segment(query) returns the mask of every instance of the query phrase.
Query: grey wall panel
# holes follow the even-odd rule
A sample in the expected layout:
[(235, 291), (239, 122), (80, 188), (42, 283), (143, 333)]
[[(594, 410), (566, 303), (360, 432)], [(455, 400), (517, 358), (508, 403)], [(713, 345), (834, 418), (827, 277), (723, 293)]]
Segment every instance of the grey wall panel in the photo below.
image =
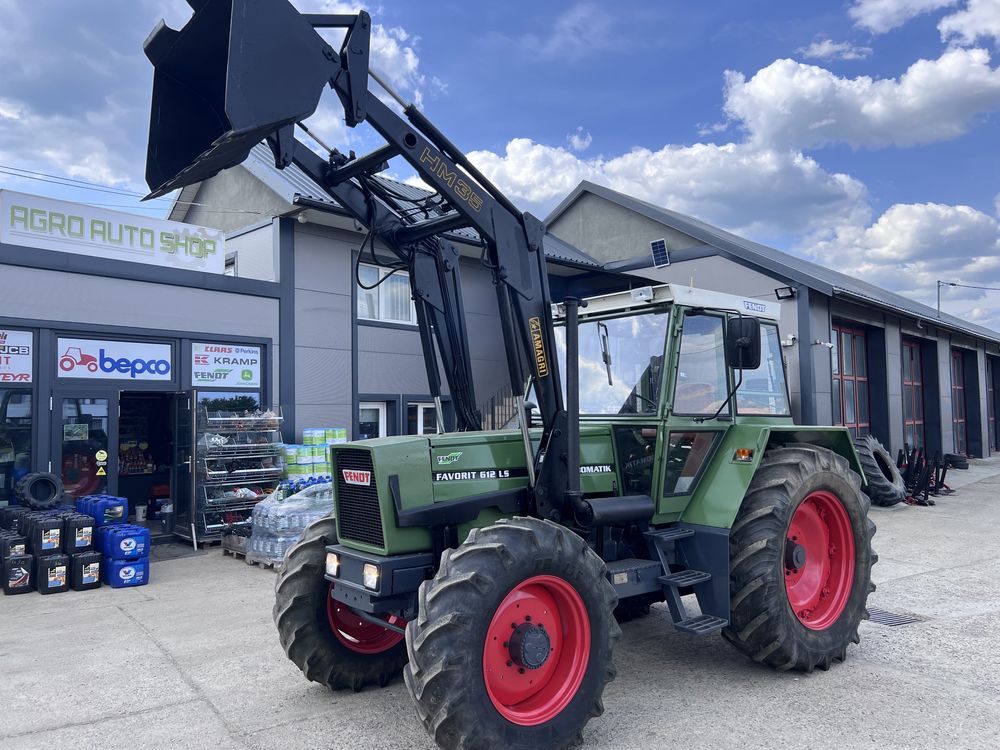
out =
[(358, 323), (358, 348), (360, 352), (373, 352), (396, 353), (407, 355), (422, 355), (419, 332), (416, 327), (408, 330), (369, 325)]
[(198, 332), (219, 336), (227, 334), (278, 339), (278, 300), (238, 294), (104, 277), (88, 276), (85, 281), (77, 274), (13, 266), (0, 266), (4, 290), (0, 300), (0, 315), (46, 321)]
[(470, 358), (481, 360), (490, 360), (497, 363), (501, 363), (505, 369), (506, 353), (498, 319), (490, 316), (477, 314), (467, 314), (466, 319), (467, 328), (470, 345)]
[(300, 426), (296, 439), (301, 440), (302, 429), (318, 427), (339, 427), (347, 429), (350, 437), (352, 421), (351, 404), (309, 404), (297, 403), (296, 408), (297, 420)]
[(351, 258), (351, 251), (360, 245), (362, 235), (349, 233), (334, 229), (310, 224), (305, 225), (296, 223), (296, 288), (335, 293), (350, 296), (354, 282), (354, 274)]
[(296, 289), (295, 296), (295, 327), (296, 345), (314, 348), (341, 349), (351, 349), (351, 297), (343, 295)]
[(422, 356), (383, 352), (358, 352), (358, 393), (404, 393), (423, 394), (429, 391), (425, 369)]
[(492, 281), (492, 276), (489, 270), (482, 266), (478, 259), (471, 259), (462, 257), (460, 261), (460, 270), (462, 282), (462, 297), (465, 310), (467, 314), (479, 314), (497, 318), (498, 314), (497, 308), (496, 291)]
[(619, 260), (637, 257), (650, 252), (649, 244), (652, 240), (665, 238), (669, 249), (674, 250), (693, 246), (699, 243), (689, 236), (593, 194), (585, 193), (574, 204), (548, 227), (548, 231), (601, 261)]
[(326, 404), (351, 404), (351, 350), (323, 349), (297, 346), (295, 354), (295, 402), (299, 403), (319, 405)]
[(217, 228), (229, 232), (282, 214), (291, 207), (244, 168), (238, 166), (222, 172), (201, 184), (192, 206), (188, 210), (184, 221), (197, 225)]
[(237, 275), (242, 278), (252, 278), (267, 281), (279, 281), (279, 264), (274, 239), (275, 225), (268, 225), (226, 239), (225, 247), (227, 255), (234, 252), (237, 254)]
[(938, 370), (940, 397), (941, 440), (943, 452), (949, 453), (954, 451), (954, 438), (951, 390), (952, 386), (951, 367), (951, 348), (948, 340), (943, 339), (938, 341), (937, 353), (938, 357)]
[(889, 418), (890, 443), (888, 447), (893, 455), (903, 446), (904, 439), (903, 428), (902, 381), (902, 337), (898, 320), (889, 318), (886, 323), (885, 335), (886, 343), (886, 366)]

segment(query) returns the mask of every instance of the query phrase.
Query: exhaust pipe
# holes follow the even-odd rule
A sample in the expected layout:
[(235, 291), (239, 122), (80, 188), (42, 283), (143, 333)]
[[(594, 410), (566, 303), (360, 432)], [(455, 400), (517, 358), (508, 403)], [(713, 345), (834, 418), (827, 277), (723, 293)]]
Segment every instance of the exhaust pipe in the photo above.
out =
[[(155, 67), (146, 168), (149, 199), (208, 178), (245, 160), (253, 146), (272, 135), (283, 144), (291, 143), (291, 127), (315, 112), (324, 86), (347, 70), (352, 83), (358, 77), (312, 27), (311, 18), (302, 15), (286, 0), (187, 0), (195, 14), (179, 32), (160, 22), (144, 43), (144, 52)], [(318, 25), (350, 26), (348, 39), (359, 21), (367, 37), (371, 23), (363, 12), (348, 23), (323, 23), (316, 18)], [(367, 69), (367, 38), (364, 38), (364, 65)]]

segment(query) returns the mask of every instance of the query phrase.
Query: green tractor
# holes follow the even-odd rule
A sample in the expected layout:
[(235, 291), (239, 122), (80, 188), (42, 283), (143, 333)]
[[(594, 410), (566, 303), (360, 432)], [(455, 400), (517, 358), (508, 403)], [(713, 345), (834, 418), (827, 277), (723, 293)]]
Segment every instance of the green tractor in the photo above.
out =
[[(413, 105), (402, 99), (369, 65), (371, 20), (367, 14), (303, 17), (285, 0), (188, 0), (196, 13), (180, 32), (158, 25), (144, 46), (155, 68), (147, 173), (152, 196), (189, 185), (241, 162), (258, 142), (266, 140), (280, 169), (295, 164), (370, 232), (358, 256), (376, 239), (395, 256), (387, 267), (408, 270), (431, 394), (446, 433), (359, 441), (333, 448), (335, 514), (312, 525), (288, 554), (278, 576), (274, 617), (286, 655), (312, 680), (336, 689), (384, 685), (402, 673), (423, 724), (444, 748), (562, 748), (576, 741), (588, 720), (601, 714), (603, 689), (614, 676), (613, 650), (623, 621), (665, 601), (675, 628), (692, 636), (718, 632), (749, 658), (779, 669), (824, 670), (845, 657), (866, 611), (874, 552), (861, 466), (847, 430), (793, 424), (777, 326), (778, 304), (670, 284), (551, 304), (541, 222), (518, 209)], [(461, 299), (458, 254), (448, 235), (459, 227), (476, 232), (496, 289), (498, 318), (517, 410), (516, 428), (484, 432), (476, 403)], [(314, 112), (326, 84), (340, 99), (348, 127), (367, 122), (387, 143), (369, 154), (315, 153), (295, 139), (295, 128)], [(395, 157), (402, 157), (435, 192), (430, 198), (409, 198), (377, 175)], [(340, 50), (331, 48), (314, 28), (346, 30)], [(455, 412), (446, 426), (441, 369)], [(368, 93), (369, 75), (397, 106)]]

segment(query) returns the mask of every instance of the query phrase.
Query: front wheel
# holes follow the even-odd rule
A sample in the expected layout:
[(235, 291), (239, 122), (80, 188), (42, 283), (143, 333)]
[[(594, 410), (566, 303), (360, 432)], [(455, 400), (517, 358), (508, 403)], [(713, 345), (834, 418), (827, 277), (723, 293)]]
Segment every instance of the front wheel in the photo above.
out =
[[(300, 539), (288, 552), (277, 578), (273, 615), (282, 645), (289, 659), (311, 680), (335, 689), (359, 690), (369, 685), (383, 686), (399, 675), (406, 660), (406, 653), (402, 634), (363, 619), (349, 607), (333, 599), (331, 595), (333, 585), (324, 578), (327, 545), (336, 542), (336, 522), (328, 516), (308, 526)], [(403, 628), (406, 621), (392, 615), (384, 617), (388, 624)]]
[(578, 536), (560, 525), (531, 518), (515, 518), (472, 532), (460, 547), (444, 552), (437, 576), (421, 585), (418, 618), (407, 625), (406, 638), (409, 662), (403, 674), (423, 724), (442, 748), (562, 748), (579, 739), (584, 724), (604, 711), (601, 699), (605, 685), (615, 676), (611, 653), (621, 632), (612, 614), (618, 599), (607, 579), (604, 562)]
[(865, 606), (871, 590), (871, 566), (878, 560), (870, 544), (876, 526), (868, 519), (869, 500), (860, 490), (860, 480), (844, 458), (824, 448), (803, 445), (769, 449), (752, 481), (730, 533), (731, 621), (722, 635), (735, 646), (754, 660), (781, 669), (828, 669), (833, 660), (844, 661), (849, 643), (859, 641), (858, 625), (869, 616)]

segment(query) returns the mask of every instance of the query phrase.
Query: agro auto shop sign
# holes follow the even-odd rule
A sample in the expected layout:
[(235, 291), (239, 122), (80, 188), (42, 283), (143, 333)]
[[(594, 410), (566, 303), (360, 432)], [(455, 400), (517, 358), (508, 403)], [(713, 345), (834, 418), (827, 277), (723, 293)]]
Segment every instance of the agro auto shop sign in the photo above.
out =
[(172, 365), (172, 349), (170, 345), (139, 342), (59, 338), (57, 356), (57, 376), (61, 378), (75, 378), (154, 381), (169, 381), (173, 378)]
[(0, 242), (83, 255), (96, 258), (114, 259), (166, 267), (223, 274), (225, 261), (224, 234), (217, 230), (114, 211), (0, 189)]
[(0, 383), (28, 383), (32, 382), (33, 364), (32, 350), (33, 338), (33, 333), (29, 331), (21, 331), (0, 329)]
[(222, 386), (232, 388), (261, 388), (261, 347), (223, 344), (192, 343), (192, 386)]

